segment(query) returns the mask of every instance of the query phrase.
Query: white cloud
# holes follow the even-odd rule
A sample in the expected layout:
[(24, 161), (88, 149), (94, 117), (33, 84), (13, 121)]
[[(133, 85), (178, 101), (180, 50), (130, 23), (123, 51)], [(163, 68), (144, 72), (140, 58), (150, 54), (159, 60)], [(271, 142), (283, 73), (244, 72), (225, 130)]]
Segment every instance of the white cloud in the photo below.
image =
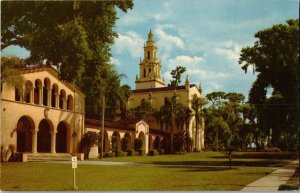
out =
[(126, 33), (128, 34), (119, 34), (119, 37), (116, 39), (114, 47), (117, 54), (121, 54), (125, 52), (129, 52), (131, 55), (131, 56), (135, 58), (140, 57), (143, 55), (143, 44), (144, 40), (141, 38), (139, 36), (136, 32), (130, 31)]
[(200, 79), (216, 79), (225, 78), (229, 77), (229, 75), (225, 73), (221, 72), (215, 72), (206, 70), (198, 69), (190, 69), (192, 70), (187, 70), (187, 73), (192, 75), (196, 75), (197, 76), (202, 78)]
[(227, 57), (230, 60), (234, 62), (238, 62), (240, 54), (241, 48), (239, 45), (231, 41), (226, 41), (228, 42), (224, 42), (220, 44), (224, 44), (220, 46), (222, 47), (218, 47), (214, 49), (216, 54), (222, 55)]
[(171, 50), (175, 47), (179, 48), (184, 49), (184, 44), (181, 38), (177, 36), (168, 34), (165, 32), (163, 28), (159, 27), (158, 27), (154, 29), (154, 33), (158, 38), (157, 44), (158, 44), (160, 48), (168, 52), (173, 51)]
[(110, 57), (111, 64), (118, 66), (121, 65), (120, 61), (116, 58), (112, 57)]
[(168, 67), (173, 69), (174, 68), (177, 66), (184, 66), (188, 69), (195, 68), (195, 67), (199, 67), (200, 63), (202, 63), (204, 59), (201, 57), (195, 56), (179, 55), (180, 56), (176, 56), (175, 59), (169, 59), (167, 63)]

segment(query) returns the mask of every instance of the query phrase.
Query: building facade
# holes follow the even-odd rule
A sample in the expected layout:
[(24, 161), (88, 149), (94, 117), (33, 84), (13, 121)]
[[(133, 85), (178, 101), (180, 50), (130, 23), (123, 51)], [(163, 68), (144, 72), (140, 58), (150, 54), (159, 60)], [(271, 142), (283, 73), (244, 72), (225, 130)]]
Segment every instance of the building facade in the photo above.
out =
[(80, 140), (84, 132), (84, 121), (85, 117), (84, 102), (85, 95), (72, 84), (59, 80), (58, 72), (54, 68), (42, 66), (40, 67), (32, 67), (21, 69), (22, 74), (25, 80), (24, 91), (21, 93), (18, 89), (9, 87), (6, 83), (3, 82), (1, 94), (1, 141), (2, 145), (6, 146), (11, 144), (15, 145), (18, 152), (31, 154), (48, 153), (52, 154), (63, 153), (78, 153), (78, 148)]
[[(186, 77), (185, 84), (175, 88), (166, 86), (164, 82), (161, 78), (161, 65), (157, 57), (157, 48), (154, 40), (153, 33), (150, 31), (148, 35), (148, 39), (144, 46), (144, 56), (143, 60), (141, 60), (139, 65), (140, 69), (140, 74), (136, 78), (136, 89), (132, 91), (132, 95), (130, 97), (128, 101), (128, 109), (136, 107), (140, 105), (142, 100), (146, 100), (151, 104), (154, 109), (159, 110), (160, 107), (164, 105), (165, 98), (168, 97), (170, 98), (176, 96), (176, 102), (188, 107), (192, 110), (191, 105), (192, 100), (195, 95), (198, 97), (202, 97), (200, 92), (196, 85), (189, 83), (188, 77)], [(187, 132), (188, 130), (194, 142), (193, 146), (194, 150), (200, 150), (204, 148), (204, 119), (202, 118), (199, 130), (199, 132), (196, 132), (196, 123), (195, 118), (193, 115), (189, 122), (189, 124), (184, 126)], [(156, 124), (150, 123), (150, 128), (154, 128), (159, 129)], [(175, 128), (175, 133), (180, 132), (179, 128)]]

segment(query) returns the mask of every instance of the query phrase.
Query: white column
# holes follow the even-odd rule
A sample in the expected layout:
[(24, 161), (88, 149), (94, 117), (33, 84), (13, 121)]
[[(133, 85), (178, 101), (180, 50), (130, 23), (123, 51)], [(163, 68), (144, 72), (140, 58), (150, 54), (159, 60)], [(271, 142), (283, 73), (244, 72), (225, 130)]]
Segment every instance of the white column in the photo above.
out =
[(37, 152), (37, 136), (38, 130), (32, 130), (32, 153), (36, 154)]
[(52, 99), (51, 94), (51, 88), (49, 88), (51, 87), (47, 88), (47, 106), (51, 107), (51, 97)]
[(29, 101), (32, 105), (34, 102), (34, 90), (32, 87), (30, 90), (30, 101)]
[(49, 132), (51, 133), (51, 153), (56, 153), (56, 133), (58, 132), (54, 131)]
[(39, 105), (43, 105), (43, 87), (39, 85), (38, 87), (39, 89)]
[(63, 100), (63, 109), (66, 110), (67, 108), (67, 99), (65, 97)]
[(59, 94), (57, 91), (55, 94), (54, 92), (55, 98), (55, 108), (59, 108)]

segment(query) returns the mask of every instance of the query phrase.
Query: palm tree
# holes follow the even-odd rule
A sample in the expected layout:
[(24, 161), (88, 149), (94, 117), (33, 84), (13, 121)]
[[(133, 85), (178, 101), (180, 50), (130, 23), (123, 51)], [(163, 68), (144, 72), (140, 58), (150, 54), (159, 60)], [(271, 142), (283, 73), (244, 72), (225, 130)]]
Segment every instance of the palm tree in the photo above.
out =
[[(205, 98), (198, 97), (196, 94), (193, 96), (191, 108), (193, 109), (193, 111), (196, 123), (196, 133), (195, 142), (197, 145), (198, 140), (199, 141), (198, 137), (199, 131), (199, 126), (200, 124), (202, 128), (203, 126), (202, 121), (204, 117), (204, 115), (202, 111), (202, 108), (207, 102)], [(196, 151), (199, 151), (198, 146), (196, 145)]]

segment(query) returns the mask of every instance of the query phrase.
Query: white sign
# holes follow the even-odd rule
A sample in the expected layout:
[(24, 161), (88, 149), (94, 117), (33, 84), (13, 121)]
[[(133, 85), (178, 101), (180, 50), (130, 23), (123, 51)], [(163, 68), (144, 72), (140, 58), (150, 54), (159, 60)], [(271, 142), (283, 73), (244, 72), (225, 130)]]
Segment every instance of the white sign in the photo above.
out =
[(72, 162), (72, 167), (73, 169), (77, 168), (77, 162)]
[(72, 162), (77, 162), (77, 157), (76, 156), (72, 156)]

